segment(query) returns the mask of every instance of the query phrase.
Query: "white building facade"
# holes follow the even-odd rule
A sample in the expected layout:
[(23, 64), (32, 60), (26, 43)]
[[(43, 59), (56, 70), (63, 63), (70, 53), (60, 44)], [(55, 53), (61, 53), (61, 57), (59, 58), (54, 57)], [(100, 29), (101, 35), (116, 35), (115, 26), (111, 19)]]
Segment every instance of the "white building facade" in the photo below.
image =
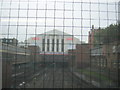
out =
[(27, 41), (28, 45), (36, 45), (40, 47), (40, 52), (43, 53), (60, 53), (67, 52), (69, 48), (70, 49), (75, 49), (76, 44), (80, 44), (81, 43), (78, 38), (74, 37), (72, 37), (74, 36), (69, 34), (56, 30), (53, 30), (46, 32), (42, 34), (39, 34), (34, 37), (29, 38)]

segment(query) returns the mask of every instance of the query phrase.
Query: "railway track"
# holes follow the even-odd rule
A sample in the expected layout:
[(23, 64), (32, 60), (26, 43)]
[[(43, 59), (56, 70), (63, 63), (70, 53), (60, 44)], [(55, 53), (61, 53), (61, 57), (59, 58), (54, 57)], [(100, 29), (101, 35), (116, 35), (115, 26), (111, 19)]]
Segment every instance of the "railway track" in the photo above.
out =
[(28, 83), (28, 87), (27, 85), (26, 88), (93, 88), (93, 86), (80, 79), (79, 79), (72, 73), (66, 68), (62, 69), (63, 68), (55, 68), (57, 69), (51, 68), (47, 68), (45, 72), (41, 73), (41, 75), (40, 75), (35, 79), (37, 80), (34, 80)]

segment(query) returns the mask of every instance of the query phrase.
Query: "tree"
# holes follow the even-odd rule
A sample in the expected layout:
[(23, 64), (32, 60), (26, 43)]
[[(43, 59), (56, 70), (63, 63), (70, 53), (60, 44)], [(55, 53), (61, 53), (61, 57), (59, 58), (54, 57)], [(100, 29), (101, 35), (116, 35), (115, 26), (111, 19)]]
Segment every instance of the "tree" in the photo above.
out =
[(106, 44), (111, 42), (120, 40), (120, 32), (119, 28), (120, 26), (115, 24), (113, 25), (112, 23), (111, 25), (105, 28), (101, 28), (103, 29), (99, 28), (97, 32), (94, 33), (94, 46), (97, 46), (101, 44)]

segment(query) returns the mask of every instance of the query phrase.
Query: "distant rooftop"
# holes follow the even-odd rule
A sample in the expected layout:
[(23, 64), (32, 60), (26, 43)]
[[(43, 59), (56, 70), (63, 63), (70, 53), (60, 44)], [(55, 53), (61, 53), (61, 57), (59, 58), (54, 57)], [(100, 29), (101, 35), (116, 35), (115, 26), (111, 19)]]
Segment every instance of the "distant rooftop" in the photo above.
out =
[[(41, 34), (47, 34), (60, 35), (71, 35), (69, 34), (56, 29), (48, 31), (44, 33)], [(38, 35), (40, 35), (39, 33)]]

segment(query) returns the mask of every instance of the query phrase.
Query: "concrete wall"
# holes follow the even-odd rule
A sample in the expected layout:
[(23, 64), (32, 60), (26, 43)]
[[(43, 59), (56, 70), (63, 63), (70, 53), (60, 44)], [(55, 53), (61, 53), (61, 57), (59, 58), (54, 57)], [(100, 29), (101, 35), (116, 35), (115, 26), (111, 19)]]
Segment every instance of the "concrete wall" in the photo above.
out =
[(11, 74), (11, 69), (12, 71), (11, 67), (12, 69), (11, 65), (13, 57), (11, 54), (6, 53), (2, 53), (2, 77), (3, 75), (2, 80), (2, 88), (10, 88), (11, 86), (11, 77), (12, 75)]
[(12, 78), (11, 80), (12, 74), (12, 64), (17, 64), (30, 62), (31, 58), (30, 59), (31, 53), (31, 51), (27, 49), (23, 48), (20, 48), (16, 46), (10, 45), (7, 46), (6, 44), (2, 44), (1, 42), (0, 47), (0, 54), (1, 52), (2, 56), (0, 56), (0, 64), (3, 64), (1, 65), (0, 66), (1, 71), (0, 74), (0, 79), (3, 79), (1, 80), (0, 81), (0, 85), (1, 85), (0, 87), (5, 88), (10, 88), (12, 83), (11, 84)]
[(58, 62), (59, 63), (60, 62), (64, 63), (62, 62), (68, 62), (68, 58), (67, 60), (68, 55), (41, 55), (41, 61), (46, 63), (49, 62), (47, 63), (51, 62), (49, 63)]

